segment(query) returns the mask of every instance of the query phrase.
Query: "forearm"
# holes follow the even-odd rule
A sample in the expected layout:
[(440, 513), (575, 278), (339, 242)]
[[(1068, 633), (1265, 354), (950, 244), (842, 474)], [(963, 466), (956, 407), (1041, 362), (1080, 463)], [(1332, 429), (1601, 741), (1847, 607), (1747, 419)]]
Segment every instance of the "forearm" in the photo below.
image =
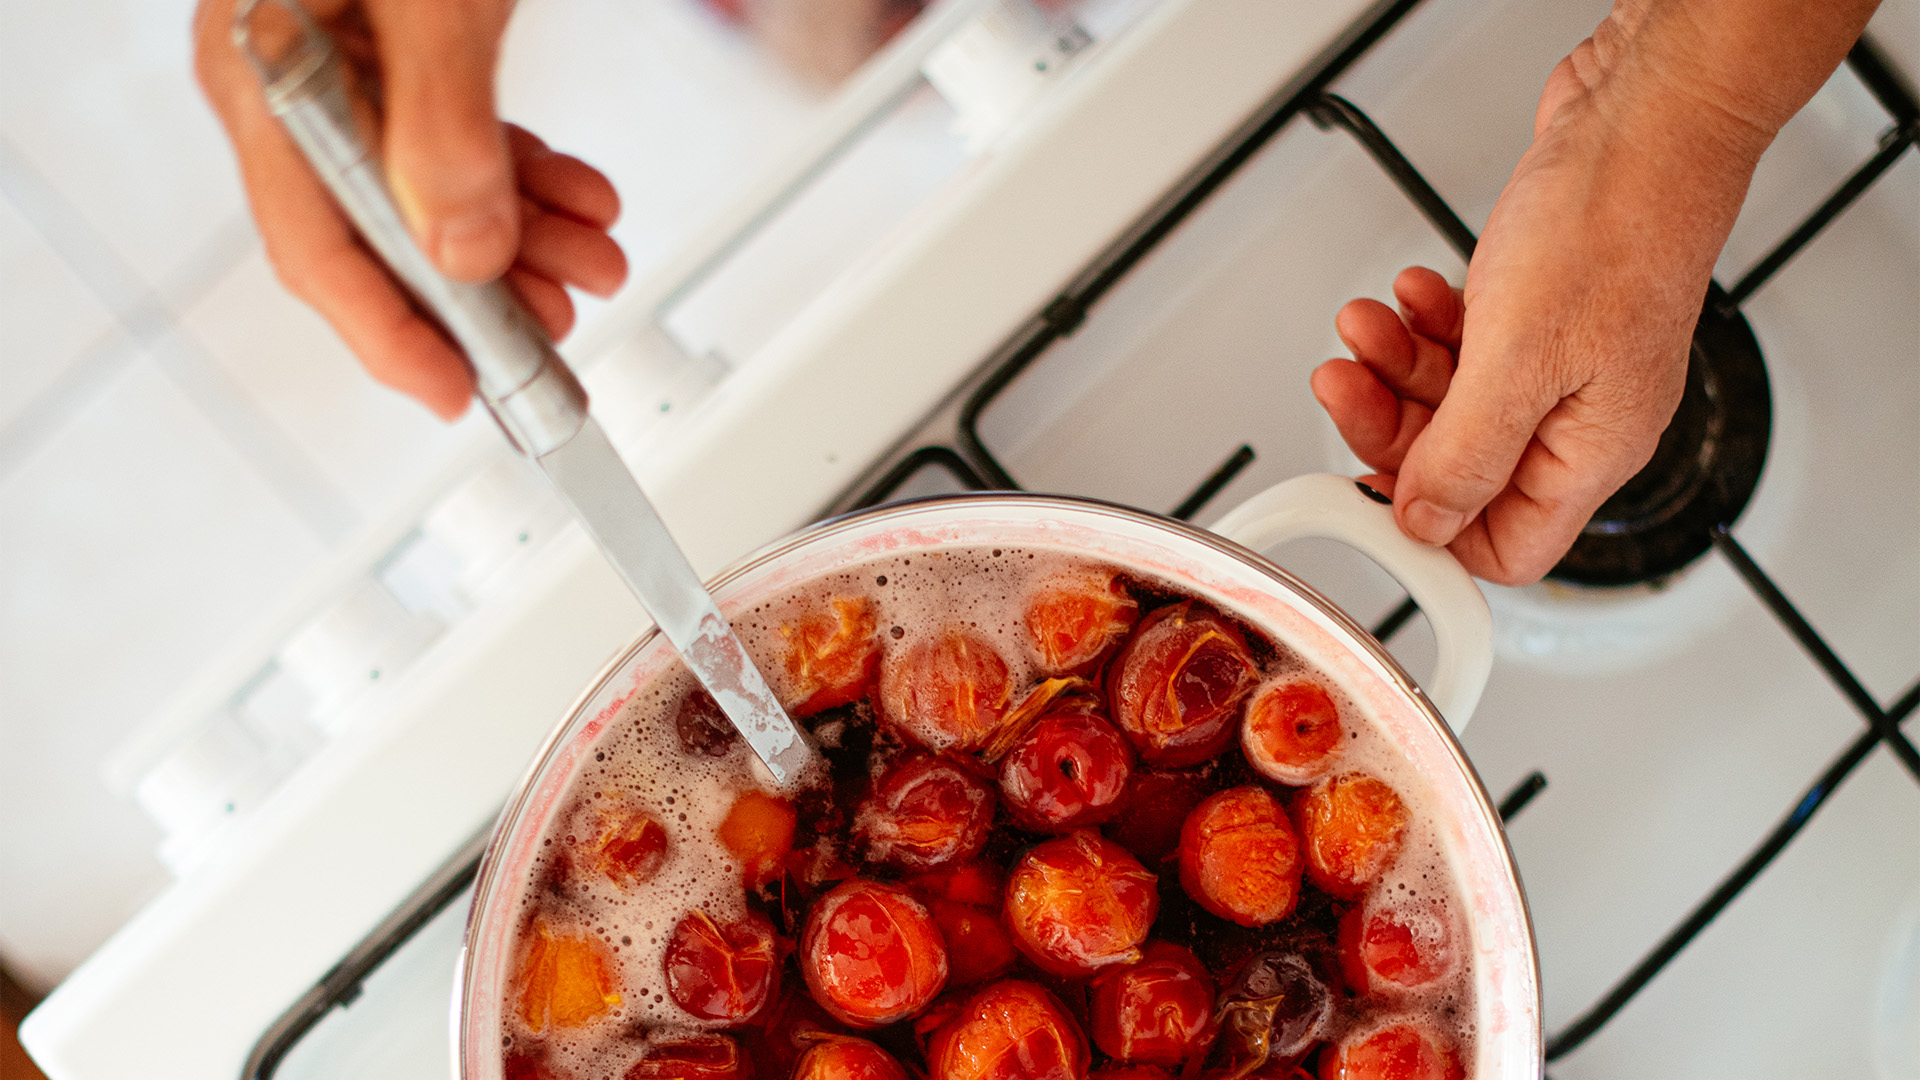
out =
[(1564, 124), (1572, 141), (1592, 141), (1591, 207), (1606, 220), (1600, 223), (1636, 238), (1634, 268), (1654, 280), (1665, 277), (1676, 287), (1701, 288), (1744, 200), (1751, 174), (1778, 131), (1815, 93), (1845, 56), (1879, 0), (1618, 0), (1610, 17), (1566, 61), (1558, 87), (1550, 83), (1539, 118), (1541, 132)]
[(1653, 0), (1620, 0), (1615, 9), (1635, 8), (1639, 25), (1630, 31), (1628, 46), (1634, 75), (1692, 99), (1702, 110), (1719, 113), (1727, 124), (1742, 124), (1772, 137), (1813, 95), (1843, 60), (1876, 8), (1880, 0)]

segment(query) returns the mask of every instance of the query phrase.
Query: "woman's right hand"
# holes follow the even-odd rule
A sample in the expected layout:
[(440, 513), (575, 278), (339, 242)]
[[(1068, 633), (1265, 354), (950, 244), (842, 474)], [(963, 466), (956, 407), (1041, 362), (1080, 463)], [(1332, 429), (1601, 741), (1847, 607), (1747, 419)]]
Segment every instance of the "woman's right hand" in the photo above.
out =
[[(624, 255), (607, 232), (619, 213), (619, 199), (607, 177), (578, 159), (551, 151), (536, 136), (497, 118), (493, 80), (511, 0), (305, 0), (308, 10), (333, 36), (356, 84), (378, 86), (382, 108), (380, 149), (390, 187), (419, 244), (445, 274), (468, 282), (503, 277), (553, 337), (562, 337), (574, 322), (568, 284), (605, 297), (619, 287), (628, 272)], [(251, 208), (271, 261), (287, 288), (322, 313), (376, 379), (414, 398), (446, 420), (462, 415), (473, 393), (472, 378), (463, 357), (368, 250), (267, 107), (257, 75), (232, 40), (233, 0), (201, 0), (194, 24), (197, 75), (236, 150)]]

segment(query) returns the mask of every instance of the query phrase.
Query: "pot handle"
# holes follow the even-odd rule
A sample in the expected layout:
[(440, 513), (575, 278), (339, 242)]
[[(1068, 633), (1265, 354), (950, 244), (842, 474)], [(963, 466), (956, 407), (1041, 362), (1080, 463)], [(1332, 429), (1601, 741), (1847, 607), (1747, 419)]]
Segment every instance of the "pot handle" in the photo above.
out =
[(1368, 556), (1406, 588), (1428, 619), (1437, 644), (1437, 660), (1427, 697), (1457, 734), (1466, 727), (1489, 676), (1493, 656), (1491, 616), (1485, 598), (1469, 574), (1448, 551), (1416, 542), (1399, 531), (1391, 510), (1351, 479), (1333, 474), (1308, 474), (1280, 483), (1247, 499), (1214, 524), (1211, 530), (1259, 553), (1293, 539), (1322, 538), (1340, 541)]

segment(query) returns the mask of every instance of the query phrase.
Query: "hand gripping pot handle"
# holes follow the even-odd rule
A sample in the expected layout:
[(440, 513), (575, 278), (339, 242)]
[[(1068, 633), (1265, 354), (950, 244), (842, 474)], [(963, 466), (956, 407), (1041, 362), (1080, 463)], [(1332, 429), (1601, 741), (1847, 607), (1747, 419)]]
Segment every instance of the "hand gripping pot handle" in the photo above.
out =
[(1214, 532), (1258, 552), (1293, 539), (1320, 538), (1340, 541), (1368, 556), (1406, 588), (1426, 616), (1437, 641), (1437, 660), (1427, 697), (1457, 734), (1466, 727), (1489, 676), (1493, 656), (1491, 616), (1486, 600), (1469, 574), (1449, 552), (1414, 541), (1399, 530), (1391, 509), (1368, 496), (1354, 480), (1333, 474), (1307, 474), (1281, 483), (1246, 500), (1212, 526)]

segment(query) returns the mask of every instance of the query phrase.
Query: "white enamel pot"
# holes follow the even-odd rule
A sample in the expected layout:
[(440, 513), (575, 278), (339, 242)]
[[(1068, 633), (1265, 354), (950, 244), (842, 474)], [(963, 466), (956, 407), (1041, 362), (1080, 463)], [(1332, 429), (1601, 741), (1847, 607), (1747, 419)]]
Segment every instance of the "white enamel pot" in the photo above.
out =
[[(1230, 512), (1210, 531), (1142, 512), (1087, 500), (1017, 494), (981, 494), (899, 504), (822, 523), (745, 559), (709, 584), (723, 611), (741, 612), (809, 580), (878, 558), (941, 549), (1002, 546), (1071, 554), (1170, 582), (1231, 613), (1314, 662), (1407, 758), (1430, 788), (1427, 807), (1457, 869), (1473, 966), (1476, 1001), (1474, 1049), (1466, 1073), (1477, 1080), (1538, 1080), (1542, 1073), (1541, 1008), (1536, 949), (1523, 892), (1493, 804), (1454, 736), (1470, 717), (1491, 668), (1491, 620), (1484, 599), (1468, 574), (1447, 552), (1410, 541), (1396, 527), (1390, 511), (1344, 477), (1310, 474), (1267, 489)], [(502, 1000), (514, 953), (517, 898), (584, 756), (633, 694), (678, 662), (665, 640), (651, 630), (613, 660), (557, 726), (501, 815), (481, 866), (461, 957), (452, 1017), (456, 1069), (461, 1080), (501, 1080)], [(1360, 625), (1316, 591), (1258, 553), (1284, 541), (1310, 537), (1340, 540), (1370, 557), (1408, 589), (1430, 622), (1437, 645), (1436, 672), (1425, 692)]]

